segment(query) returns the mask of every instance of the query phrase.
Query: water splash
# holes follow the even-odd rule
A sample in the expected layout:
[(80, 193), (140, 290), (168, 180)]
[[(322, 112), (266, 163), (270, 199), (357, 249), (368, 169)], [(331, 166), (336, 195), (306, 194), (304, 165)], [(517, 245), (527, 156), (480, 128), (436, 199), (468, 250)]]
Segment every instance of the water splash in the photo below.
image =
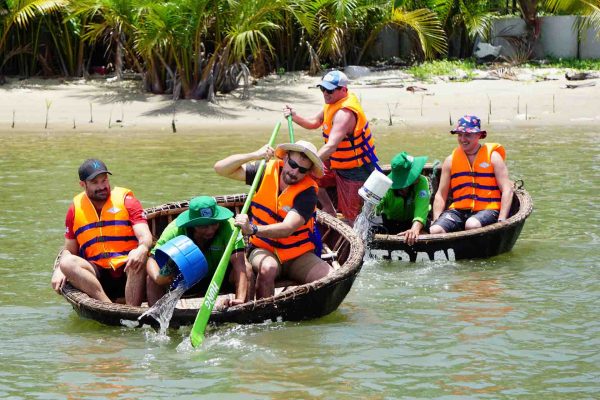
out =
[(375, 205), (369, 202), (364, 202), (361, 212), (355, 220), (353, 229), (359, 236), (364, 243), (368, 243), (371, 227), (371, 220), (373, 219), (375, 211)]
[(150, 308), (139, 317), (137, 321), (141, 321), (147, 316), (151, 317), (157, 321), (160, 325), (159, 335), (165, 335), (177, 303), (184, 293), (186, 289), (183, 285), (178, 285), (175, 289), (168, 292), (161, 298)]

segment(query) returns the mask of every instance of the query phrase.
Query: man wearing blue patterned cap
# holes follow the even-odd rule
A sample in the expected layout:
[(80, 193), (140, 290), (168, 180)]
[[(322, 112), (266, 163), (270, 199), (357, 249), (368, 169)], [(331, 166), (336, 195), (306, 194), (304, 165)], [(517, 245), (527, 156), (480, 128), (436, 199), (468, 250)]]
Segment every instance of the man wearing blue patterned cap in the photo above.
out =
[(284, 114), (286, 118), (291, 115), (293, 121), (306, 129), (315, 129), (321, 127), (325, 145), (319, 149), (318, 155), (325, 164), (325, 175), (318, 180), (319, 189), (319, 200), (323, 206), (323, 210), (335, 215), (336, 213), (324, 188), (336, 186), (338, 203), (338, 209), (343, 215), (346, 222), (352, 226), (362, 207), (362, 200), (358, 192), (373, 170), (378, 167), (374, 143), (367, 118), (356, 95), (348, 91), (348, 79), (342, 71), (333, 70), (326, 74), (317, 86), (322, 92), (325, 104), (323, 110), (311, 118), (303, 118), (290, 108), (287, 104), (284, 109)]
[[(430, 228), (430, 233), (435, 234), (479, 228), (497, 222), (503, 222), (508, 218), (512, 202), (513, 194), (512, 185), (508, 175), (508, 170), (504, 161), (505, 157), (504, 147), (496, 143), (488, 143), (482, 144), (478, 142), (487, 136), (487, 132), (481, 129), (481, 123), (478, 117), (470, 115), (466, 115), (458, 120), (457, 127), (450, 133), (457, 134), (458, 146), (444, 162), (438, 188), (433, 205), (433, 222)], [(444, 212), (449, 193), (452, 201), (448, 209)]]

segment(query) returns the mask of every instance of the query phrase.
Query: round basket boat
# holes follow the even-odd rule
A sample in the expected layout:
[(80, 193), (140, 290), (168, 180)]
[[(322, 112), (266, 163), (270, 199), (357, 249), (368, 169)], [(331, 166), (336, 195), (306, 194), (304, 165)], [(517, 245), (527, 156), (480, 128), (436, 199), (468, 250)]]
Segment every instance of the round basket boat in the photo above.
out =
[[(351, 288), (354, 281), (361, 268), (364, 254), (364, 245), (352, 229), (341, 221), (325, 213), (317, 211), (317, 223), (323, 242), (322, 258), (332, 265), (334, 271), (322, 279), (302, 285), (292, 281), (277, 281), (274, 296), (223, 309), (214, 309), (209, 320), (214, 323), (234, 322), (242, 324), (262, 322), (269, 320), (304, 320), (317, 318), (328, 314), (337, 309)], [(68, 284), (61, 293), (79, 315), (110, 325), (120, 325), (124, 321), (135, 321), (149, 308), (143, 305), (139, 307), (103, 302), (91, 298), (86, 294)], [(188, 201), (169, 203), (146, 209), (149, 226), (155, 240), (159, 237), (164, 228), (182, 212), (188, 209)], [(170, 322), (170, 327), (193, 324), (204, 297), (183, 297), (177, 304)], [(240, 212), (246, 199), (246, 194), (215, 196), (218, 204), (228, 208), (236, 214)], [(61, 249), (53, 265), (57, 266), (62, 253)], [(153, 319), (148, 319), (148, 323), (157, 324)], [(219, 297), (231, 295), (222, 292)]]
[[(375, 233), (369, 240), (367, 253), (373, 258), (404, 261), (452, 260), (486, 258), (510, 251), (515, 244), (527, 219), (533, 211), (533, 203), (529, 194), (523, 187), (523, 181), (515, 182), (515, 188), (509, 218), (504, 222), (496, 223), (477, 229), (441, 234), (420, 234), (417, 241), (412, 247), (406, 244), (403, 237), (396, 234)], [(422, 174), (428, 177), (431, 186), (432, 200), (439, 183), (439, 168), (428, 163), (423, 170)], [(386, 165), (383, 172), (389, 172), (390, 168)]]

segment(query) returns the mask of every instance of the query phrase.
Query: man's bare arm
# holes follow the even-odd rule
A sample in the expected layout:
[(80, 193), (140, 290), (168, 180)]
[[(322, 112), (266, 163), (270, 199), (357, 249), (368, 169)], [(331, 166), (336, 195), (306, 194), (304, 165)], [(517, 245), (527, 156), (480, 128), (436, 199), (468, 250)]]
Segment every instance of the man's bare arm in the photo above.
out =
[(217, 174), (234, 180), (245, 181), (246, 177), (246, 168), (244, 164), (255, 160), (264, 159), (268, 160), (274, 155), (274, 151), (272, 147), (266, 145), (261, 148), (251, 153), (237, 154), (232, 155), (215, 163), (214, 168)]
[(497, 152), (493, 152), (491, 156), (491, 162), (494, 168), (494, 172), (497, 184), (502, 194), (501, 197), (501, 207), (499, 213), (498, 221), (503, 221), (507, 219), (509, 214), (513, 198), (513, 187), (508, 174), (508, 169), (503, 159)]

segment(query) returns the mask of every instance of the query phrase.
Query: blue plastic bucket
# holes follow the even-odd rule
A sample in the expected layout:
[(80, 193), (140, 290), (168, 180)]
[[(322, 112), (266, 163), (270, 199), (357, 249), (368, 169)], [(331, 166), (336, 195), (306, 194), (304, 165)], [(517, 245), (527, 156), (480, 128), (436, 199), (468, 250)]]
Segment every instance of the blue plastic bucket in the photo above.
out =
[(173, 260), (177, 266), (183, 278), (182, 283), (186, 290), (202, 279), (208, 273), (208, 264), (206, 258), (198, 247), (191, 239), (184, 235), (180, 235), (170, 240), (158, 248), (156, 250), (154, 258), (161, 269), (166, 264), (169, 259)]

